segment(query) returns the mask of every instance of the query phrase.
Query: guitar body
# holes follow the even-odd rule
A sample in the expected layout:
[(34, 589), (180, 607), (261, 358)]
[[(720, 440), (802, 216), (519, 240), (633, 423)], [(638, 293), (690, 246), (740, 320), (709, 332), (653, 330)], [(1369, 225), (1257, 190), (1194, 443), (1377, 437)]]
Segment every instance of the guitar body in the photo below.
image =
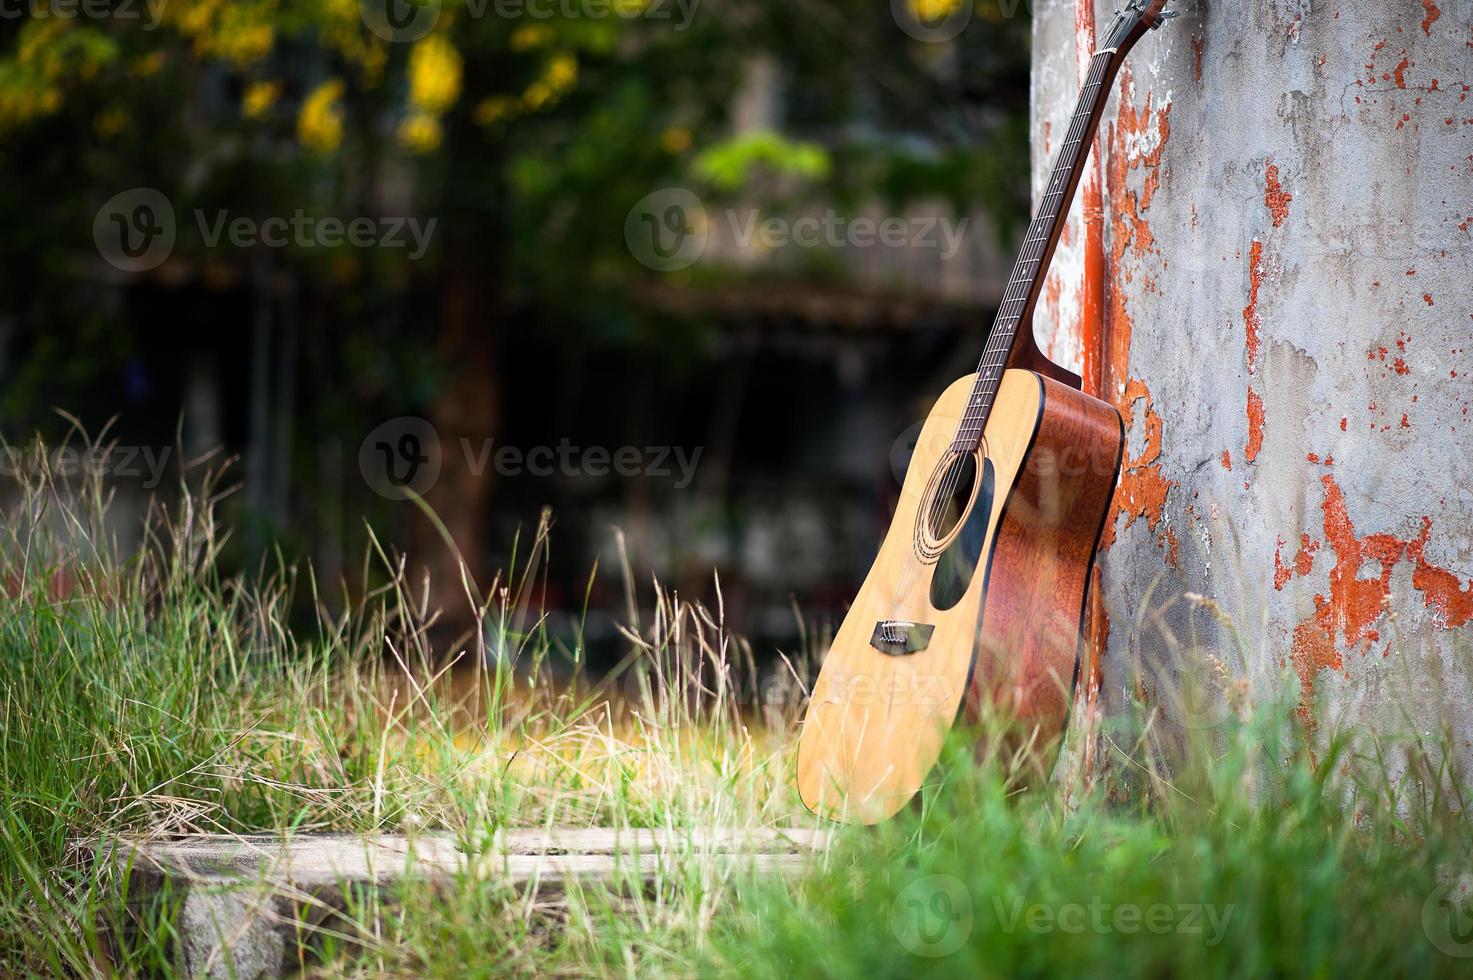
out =
[(1011, 369), (1004, 374), (979, 448), (964, 462), (952, 439), (977, 377), (962, 378), (947, 389), (928, 416), (907, 471), (899, 507), (866, 580), (836, 635), (813, 690), (798, 750), (797, 777), (801, 798), (816, 814), (863, 823), (875, 823), (897, 812), (920, 790), (955, 722), (977, 722), (987, 711), (1002, 711), (1039, 752), (1050, 752), (1063, 732), (1076, 679), (1091, 565), (1116, 482), (1124, 439), (1120, 415), (1108, 404), (1033, 371)]

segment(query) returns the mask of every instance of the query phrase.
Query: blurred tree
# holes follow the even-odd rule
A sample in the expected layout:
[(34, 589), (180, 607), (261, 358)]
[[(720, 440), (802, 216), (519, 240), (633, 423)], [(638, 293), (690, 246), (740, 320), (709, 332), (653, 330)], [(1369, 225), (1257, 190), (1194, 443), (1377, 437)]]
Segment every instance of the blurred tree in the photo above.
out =
[[(479, 580), (489, 480), (476, 477), (458, 442), (479, 446), (498, 429), (499, 336), (518, 323), (632, 344), (666, 344), (670, 324), (632, 299), (654, 275), (631, 256), (623, 232), (630, 206), (657, 188), (678, 184), (724, 194), (784, 193), (848, 202), (946, 196), (961, 209), (988, 208), (1006, 231), (1025, 213), (1029, 16), (1016, 0), (893, 0), (379, 0), (96, 0), (87, 4), (39, 0), (0, 22), (0, 200), (0, 417), (12, 430), (40, 423), (46, 407), (96, 396), (98, 379), (139, 358), (140, 336), (177, 337), (199, 392), (215, 387), (251, 399), (246, 490), (267, 534), (291, 487), (328, 494), (343, 477), (321, 461), (352, 459), (364, 418), (415, 411), (427, 414), (443, 439), (445, 472), (429, 498)], [(291, 240), (282, 248), (219, 248), (208, 237), (220, 213), (262, 221), (271, 216), (434, 217), (428, 251)], [(122, 273), (100, 261), (91, 237), (100, 205), (135, 186), (159, 189), (174, 206), (178, 237), (166, 261), (148, 272)], [(782, 110), (772, 129), (737, 131), (733, 113), (756, 60), (776, 67)], [(462, 586), (424, 526), (412, 552), (434, 566), (435, 604), (455, 609)], [(971, 18), (956, 38), (928, 44), (910, 27)], [(670, 274), (666, 284), (697, 289), (706, 271)], [(249, 359), (252, 383), (242, 387), (228, 366)]]

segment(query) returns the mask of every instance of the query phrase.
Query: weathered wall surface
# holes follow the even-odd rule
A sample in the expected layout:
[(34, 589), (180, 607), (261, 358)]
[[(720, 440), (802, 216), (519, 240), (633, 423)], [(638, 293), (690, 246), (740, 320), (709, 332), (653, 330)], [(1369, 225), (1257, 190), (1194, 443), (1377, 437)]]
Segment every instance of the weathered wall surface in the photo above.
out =
[[(1126, 468), (1103, 558), (1103, 598), (1110, 628), (1101, 688), (1105, 711), (1119, 710), (1143, 670), (1147, 698), (1164, 673), (1203, 666), (1209, 652), (1263, 690), (1298, 675), (1303, 723), (1322, 738), (1337, 727), (1452, 729), (1464, 762), (1473, 760), (1473, 275), (1473, 8), (1468, 0), (1177, 0), (1182, 16), (1140, 42), (1115, 89), (1094, 158), (1103, 208), (1091, 208), (1088, 176), (1035, 325), (1041, 343), (1122, 411), (1129, 429)], [(1036, 0), (1033, 117), (1035, 201), (1074, 102), (1082, 69), (1076, 40), (1110, 23), (1111, 2)], [(1165, 706), (1189, 724), (1211, 724), (1216, 707)], [(1187, 593), (1215, 598), (1236, 628), (1234, 636)]]

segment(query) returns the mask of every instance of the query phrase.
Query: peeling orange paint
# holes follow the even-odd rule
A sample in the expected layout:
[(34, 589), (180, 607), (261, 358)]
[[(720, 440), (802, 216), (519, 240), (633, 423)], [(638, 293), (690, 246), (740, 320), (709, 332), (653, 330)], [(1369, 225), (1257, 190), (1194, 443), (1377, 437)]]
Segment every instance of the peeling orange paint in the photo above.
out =
[(1434, 0), (1421, 0), (1423, 8), (1426, 12), (1426, 16), (1423, 20), (1421, 25), (1426, 35), (1430, 37), (1431, 27), (1441, 17), (1441, 11)]
[[(1132, 322), (1126, 300), (1134, 272), (1130, 258), (1142, 258), (1155, 252), (1155, 241), (1146, 215), (1162, 178), (1160, 163), (1170, 137), (1170, 105), (1153, 109), (1154, 93), (1148, 94), (1143, 107), (1135, 107), (1133, 75), (1127, 65), (1118, 82), (1118, 116), (1108, 129), (1104, 173), (1110, 204), (1110, 258), (1100, 362), (1102, 391), (1119, 392), (1116, 405), (1131, 428), (1139, 424), (1146, 438), (1141, 454), (1131, 458), (1128, 449), (1105, 537), (1108, 545), (1120, 531), (1142, 518), (1154, 533), (1163, 517), (1167, 497), (1175, 482), (1164, 477), (1160, 461), (1162, 446), (1162, 418), (1153, 408), (1152, 396), (1144, 380), (1128, 377)], [(1175, 534), (1164, 533), (1157, 538), (1170, 562), (1176, 560)], [(1144, 180), (1139, 192), (1130, 186), (1131, 172), (1145, 170)]]
[[(1272, 216), (1272, 223), (1275, 228), (1281, 227), (1288, 216), (1288, 205), (1293, 199), (1293, 195), (1285, 192), (1281, 184), (1277, 165), (1268, 164), (1266, 171), (1265, 204)], [(1261, 256), (1261, 246), (1256, 241), (1254, 246), (1258, 248)]]
[(1179, 558), (1179, 539), (1172, 529), (1168, 528), (1164, 531), (1165, 560), (1169, 566), (1174, 568), (1178, 566)]
[(1322, 669), (1341, 670), (1343, 665), (1340, 655), (1330, 635), (1311, 617), (1296, 626), (1293, 633), (1290, 658), (1301, 685), (1298, 713), (1307, 732), (1312, 733), (1318, 728), (1313, 715), (1315, 678)]
[(1406, 86), (1405, 73), (1410, 64), (1409, 58), (1404, 57), (1398, 65), (1394, 69), (1392, 73), (1397, 87), (1405, 90)]
[(1249, 374), (1255, 373), (1260, 343), (1259, 333), (1261, 321), (1258, 309), (1259, 294), (1262, 282), (1262, 269), (1263, 243), (1255, 239), (1252, 243), (1250, 251), (1249, 274), (1250, 295), (1248, 304), (1243, 311), (1245, 326), (1245, 344)]
[(1221, 457), (1221, 464), (1225, 470), (1232, 471), (1232, 458), (1230, 450), (1224, 450)]
[(1277, 539), (1274, 557), (1274, 571), (1273, 582), (1275, 589), (1281, 591), (1293, 576), (1294, 572), (1292, 567), (1283, 563), (1282, 558), (1282, 549), (1285, 542), (1281, 535)]
[[(1082, 356), (1081, 374), (1084, 391), (1107, 399), (1103, 362), (1105, 329), (1104, 294), (1105, 286), (1104, 263), (1101, 147), (1098, 138), (1087, 160), (1079, 191), (1082, 208), (1082, 280), (1079, 291), (1079, 318), (1077, 327)], [(1094, 563), (1090, 596), (1089, 664), (1075, 698), (1084, 748), (1083, 771), (1093, 779), (1095, 738), (1089, 736), (1097, 730), (1100, 716), (1100, 694), (1103, 682), (1103, 661), (1108, 649), (1109, 621), (1103, 599), (1101, 562)], [(1077, 69), (1083, 85), (1096, 44), (1094, 3), (1090, 0), (1076, 0), (1075, 13)], [(1115, 533), (1112, 519), (1109, 534)], [(1056, 313), (1055, 323), (1061, 323)]]
[[(1337, 559), (1329, 574), (1329, 597), (1315, 595), (1315, 612), (1295, 627), (1290, 657), (1302, 683), (1299, 712), (1309, 731), (1315, 730), (1312, 713), (1316, 675), (1324, 668), (1340, 670), (1343, 665), (1336, 638), (1340, 634), (1349, 647), (1378, 640), (1379, 632), (1371, 627), (1383, 612), (1389, 594), (1391, 573), (1407, 545), (1390, 534), (1375, 534), (1358, 539), (1346, 508), (1344, 494), (1332, 474), (1323, 475), (1324, 499), (1322, 504), (1324, 537)], [(1369, 560), (1380, 564), (1380, 573), (1371, 578), (1360, 578), (1360, 570)]]
[[(1087, 160), (1079, 189), (1083, 219), (1082, 264), (1083, 277), (1079, 292), (1078, 318), (1076, 328), (1082, 351), (1082, 381), (1085, 392), (1108, 400), (1103, 362), (1105, 342), (1105, 295), (1102, 149), (1097, 141)], [(1086, 0), (1076, 0), (1075, 19), (1078, 82), (1083, 85), (1087, 78), (1096, 44), (1094, 5)]]
[(1167, 496), (1174, 482), (1164, 477), (1160, 461), (1162, 446), (1162, 419), (1154, 409), (1150, 392), (1143, 381), (1133, 378), (1127, 385), (1122, 400), (1128, 428), (1133, 428), (1136, 422), (1136, 407), (1142, 405), (1141, 422), (1145, 436), (1145, 444), (1139, 456), (1130, 457), (1128, 447), (1114, 501), (1112, 518), (1105, 532), (1105, 545), (1112, 544), (1117, 533), (1117, 519), (1122, 515), (1127, 519), (1118, 530), (1128, 529), (1138, 519), (1144, 519), (1153, 533), (1162, 518)]
[[(1325, 491), (1322, 504), (1324, 536), (1336, 557), (1328, 576), (1329, 596), (1315, 595), (1315, 612), (1295, 626), (1290, 657), (1301, 680), (1300, 714), (1310, 732), (1315, 727), (1312, 715), (1315, 677), (1321, 669), (1343, 669), (1339, 643), (1364, 649), (1381, 638), (1375, 625), (1389, 604), (1391, 572), (1404, 557), (1414, 563), (1412, 586), (1424, 596), (1424, 605), (1435, 612), (1443, 629), (1458, 628), (1473, 620), (1473, 579), (1464, 585), (1456, 573), (1429, 563), (1424, 554), (1434, 522), (1424, 514), (1418, 537), (1406, 541), (1386, 532), (1359, 537), (1347, 511), (1344, 494), (1332, 473), (1320, 478)], [(1311, 573), (1318, 544), (1307, 534), (1302, 534), (1300, 551), (1294, 558), (1293, 577)], [(1275, 555), (1275, 587), (1280, 588), (1288, 579), (1281, 555), (1282, 537)], [(1361, 578), (1362, 570), (1372, 561), (1381, 567), (1369, 577)]]
[(1314, 555), (1319, 547), (1319, 542), (1312, 539), (1308, 533), (1302, 533), (1301, 538), (1301, 546), (1294, 559), (1294, 568), (1295, 574), (1302, 577), (1309, 574), (1313, 570)]
[(1420, 536), (1407, 544), (1407, 556), (1417, 564), (1412, 577), (1413, 587), (1424, 594), (1424, 604), (1437, 612), (1445, 628), (1456, 628), (1473, 620), (1473, 579), (1464, 588), (1457, 575), (1448, 570), (1431, 565), (1425, 558), (1425, 549), (1432, 525), (1431, 518), (1423, 516)]
[(1248, 422), (1248, 436), (1244, 452), (1245, 459), (1250, 463), (1255, 462), (1263, 443), (1264, 408), (1261, 396), (1254, 389), (1248, 388), (1246, 411)]

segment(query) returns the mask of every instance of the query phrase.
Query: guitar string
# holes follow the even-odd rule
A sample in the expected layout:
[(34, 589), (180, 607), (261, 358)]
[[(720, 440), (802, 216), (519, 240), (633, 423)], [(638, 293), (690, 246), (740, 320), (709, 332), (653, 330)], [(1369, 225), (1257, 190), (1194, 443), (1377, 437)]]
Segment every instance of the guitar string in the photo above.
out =
[[(1022, 317), (1022, 313), (1040, 271), (1035, 265), (1041, 257), (1052, 234), (1033, 234), (1045, 225), (1052, 226), (1063, 208), (1051, 209), (1050, 202), (1064, 196), (1078, 160), (1068, 163), (1063, 159), (1069, 147), (1083, 144), (1093, 110), (1092, 106), (1082, 112), (1077, 110), (1049, 185), (1052, 189), (1043, 197), (1038, 216), (1029, 228), (1029, 234), (1000, 308), (997, 330), (986, 348), (978, 369), (982, 376), (973, 391), (965, 418), (954, 443), (959, 450), (985, 427), (985, 416), (996, 393), (996, 378), (990, 371), (1002, 366)], [(1090, 72), (1090, 80), (1081, 91), (1081, 98), (1090, 97), (1102, 86), (1104, 80), (1094, 78), (1102, 64)]]
[[(1066, 141), (1061, 148), (1059, 164), (1054, 169), (1047, 192), (1041, 202), (1039, 214), (1029, 229), (1029, 234), (1003, 302), (998, 320), (1000, 328), (989, 343), (979, 366), (979, 373), (999, 366), (993, 359), (1010, 352), (1011, 343), (1022, 318), (1021, 314), (1041, 270), (1035, 267), (1046, 248), (1054, 224), (1063, 207), (1052, 209), (1050, 203), (1066, 195), (1075, 168), (1082, 158), (1070, 162), (1065, 159), (1069, 148), (1082, 145), (1093, 115), (1093, 104), (1076, 109)], [(1091, 100), (1104, 83), (1103, 75), (1108, 66), (1108, 57), (1097, 56), (1097, 64), (1091, 69), (1087, 82), (1081, 91), (1081, 100)], [(976, 421), (971, 416), (978, 407), (985, 409), (995, 390), (980, 384), (969, 407), (967, 423)], [(967, 438), (976, 434), (977, 426), (969, 424)], [(995, 381), (993, 377), (984, 376), (983, 382)], [(1050, 233), (1041, 233), (1045, 225), (1049, 226)]]
[[(1074, 172), (1084, 155), (1068, 160), (1070, 148), (1082, 145), (1094, 114), (1093, 99), (1103, 84), (1103, 69), (1108, 67), (1108, 56), (1101, 60), (1097, 54), (1098, 64), (1092, 68), (1080, 93), (1080, 107), (1076, 110), (1049, 182), (1051, 189), (1042, 197), (1038, 214), (1030, 225), (1018, 260), (1000, 306), (996, 323), (977, 370), (979, 377), (969, 398), (968, 406), (947, 456), (980, 449), (981, 438), (1001, 381), (999, 370), (1005, 367), (1026, 304), (1034, 289), (1042, 265), (1041, 260), (1052, 238), (1062, 206), (1051, 210), (1050, 201), (1056, 199), (1060, 205), (1071, 184)], [(953, 495), (960, 487), (965, 466), (952, 466), (928, 506), (925, 516), (932, 530), (938, 526)], [(1019, 304), (1017, 312), (1007, 312), (1009, 307)], [(978, 446), (970, 445), (975, 437)]]
[[(977, 370), (979, 377), (969, 398), (968, 407), (947, 455), (970, 452), (979, 447), (1001, 379), (998, 370), (1005, 367), (1026, 303), (1033, 292), (1041, 267), (1041, 260), (1055, 231), (1054, 227), (1063, 208), (1050, 209), (1050, 201), (1056, 199), (1060, 205), (1072, 181), (1074, 171), (1088, 151), (1069, 161), (1069, 149), (1083, 144), (1095, 112), (1094, 99), (1102, 85), (1110, 58), (1097, 56), (1079, 96), (1079, 102), (1048, 184), (1051, 188), (1041, 200), (1038, 214), (1030, 225), (999, 310), (999, 314)], [(965, 467), (953, 466), (945, 476), (925, 515), (934, 532), (950, 499), (960, 485)], [(1006, 312), (1009, 306), (1021, 304), (1016, 312)], [(975, 436), (979, 445), (969, 445)]]
[[(1099, 51), (1079, 95), (1080, 106), (1076, 109), (1049, 181), (1050, 189), (1040, 201), (1039, 213), (1032, 222), (1000, 305), (994, 328), (977, 369), (978, 379), (968, 400), (968, 407), (947, 456), (978, 449), (1001, 381), (1001, 373), (992, 374), (1006, 365), (1022, 315), (1041, 270), (1041, 260), (1062, 208), (1062, 199), (1070, 188), (1075, 168), (1087, 157), (1088, 147), (1074, 161), (1066, 161), (1070, 148), (1085, 144), (1085, 131), (1090, 128), (1096, 108), (1094, 102), (1109, 70), (1111, 54)], [(931, 499), (922, 518), (928, 522), (927, 530), (933, 534), (961, 480), (965, 466), (953, 465), (942, 479), (938, 492)], [(891, 604), (893, 609), (903, 594), (908, 593), (920, 571), (916, 563), (910, 563), (897, 581)], [(985, 477), (985, 459), (983, 468), (974, 467), (974, 485)], [(1049, 225), (1048, 234), (1034, 235), (1035, 226)], [(1049, 202), (1055, 198), (1060, 207), (1051, 211)], [(973, 437), (978, 437), (978, 447), (967, 446)], [(1013, 306), (1019, 307), (1013, 312), (1003, 312)]]

